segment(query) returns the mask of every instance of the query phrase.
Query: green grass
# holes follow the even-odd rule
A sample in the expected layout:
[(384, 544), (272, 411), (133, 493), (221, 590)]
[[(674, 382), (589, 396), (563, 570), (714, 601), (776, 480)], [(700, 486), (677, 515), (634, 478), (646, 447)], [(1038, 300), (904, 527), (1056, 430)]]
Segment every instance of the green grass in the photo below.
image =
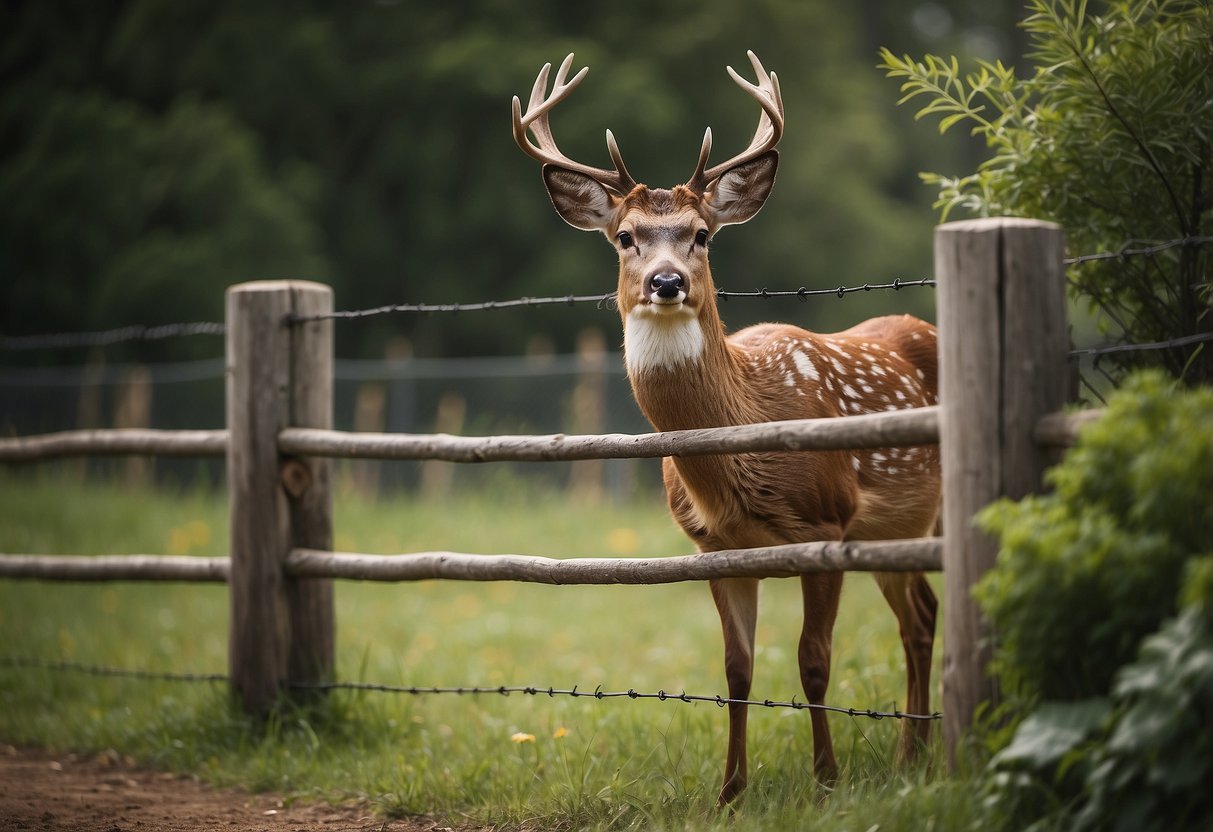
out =
[[(112, 748), (166, 769), (194, 772), (217, 784), (277, 790), (297, 799), (367, 798), (383, 813), (427, 813), (451, 820), (530, 828), (947, 829), (976, 824), (978, 808), (969, 783), (938, 777), (939, 762), (901, 771), (893, 763), (896, 723), (831, 716), (843, 776), (832, 793), (813, 783), (808, 712), (752, 708), (750, 723), (751, 788), (735, 817), (712, 811), (723, 759), (727, 715), (713, 704), (488, 695), (475, 697), (338, 692), (320, 706), (281, 709), (268, 725), (253, 724), (232, 707), (224, 684), (142, 681), (0, 666), (0, 742), (86, 752)], [(719, 623), (703, 584), (644, 587), (553, 587), (506, 583), (337, 583), (338, 674), (341, 679), (407, 686), (516, 685), (724, 694)], [(564, 556), (670, 555), (691, 551), (657, 499), (627, 506), (573, 506), (559, 495), (518, 487), (491, 494), (461, 494), (440, 502), (366, 501), (344, 493), (336, 499), (336, 549), (391, 553), (440, 549)], [(226, 673), (227, 609), (223, 586), (159, 584), (71, 584), (0, 581), (0, 653), (151, 670)], [(226, 495), (92, 484), (46, 470), (0, 473), (0, 552), (215, 554), (226, 553)], [(836, 634), (831, 703), (884, 710), (904, 701), (904, 667), (893, 618), (867, 576), (849, 576)], [(765, 581), (759, 625), (754, 698), (801, 699), (795, 660), (800, 606), (796, 581)], [(515, 733), (534, 735), (534, 741), (512, 742)]]

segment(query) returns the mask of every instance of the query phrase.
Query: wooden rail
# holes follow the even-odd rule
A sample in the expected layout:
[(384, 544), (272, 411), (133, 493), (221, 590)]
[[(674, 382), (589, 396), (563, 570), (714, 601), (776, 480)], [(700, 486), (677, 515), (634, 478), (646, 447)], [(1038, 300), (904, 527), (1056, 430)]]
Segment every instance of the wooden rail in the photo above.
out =
[[(935, 406), (884, 413), (815, 420), (795, 420), (730, 427), (645, 434), (514, 436), (453, 436), (445, 434), (404, 434), (362, 433), (286, 427), (279, 435), (279, 452), (303, 456), (409, 460), (439, 460), (467, 463), (498, 461), (544, 461), (685, 456), (719, 453), (856, 449), (932, 444), (938, 441), (939, 407)], [(0, 439), (0, 462), (32, 462), (62, 457), (124, 455), (223, 456), (227, 453), (228, 430), (195, 430), (95, 429)], [(1045, 415), (1032, 431), (1035, 441), (1044, 446), (1065, 448), (1075, 444), (1079, 430), (1102, 416), (1102, 408)]]
[(29, 462), (69, 456), (148, 455), (169, 456), (224, 456), (227, 451), (229, 435), (227, 430), (193, 430), (104, 429), (67, 431), (33, 436), (0, 438), (0, 462)]
[(1100, 408), (1047, 414), (1038, 421), (1033, 431), (1033, 438), (1039, 445), (1055, 448), (1068, 448), (1076, 444), (1079, 432), (1087, 425), (1096, 421), (1103, 416), (1104, 410)]
[(105, 555), (101, 556), (67, 555), (2, 554), (0, 558), (0, 578), (90, 582), (113, 581), (201, 582), (228, 582), (230, 569), (230, 559), (226, 557), (172, 556), (138, 554), (132, 555)]
[(445, 435), (358, 433), (288, 427), (279, 434), (279, 448), (284, 453), (305, 456), (407, 460), (439, 460), (468, 463), (498, 461), (548, 461), (704, 455), (722, 453), (856, 449), (935, 444), (939, 438), (938, 406), (829, 419), (795, 420), (727, 427), (642, 434), (571, 435), (474, 437)]
[[(296, 579), (341, 579), (388, 582), (432, 580), (511, 581), (557, 585), (652, 585), (730, 577), (772, 578), (827, 571), (938, 571), (941, 567), (942, 541), (938, 538), (871, 542), (822, 542), (694, 554), (661, 558), (581, 558), (559, 559), (512, 554), (471, 554), (448, 552), (427, 552), (397, 555), (376, 555), (300, 549), (292, 550), (282, 565), (284, 576)], [(71, 581), (228, 582), (232, 559), (225, 557), (130, 555), (84, 556), (0, 554), (0, 578)]]
[(914, 540), (869, 542), (821, 542), (737, 550), (728, 550), (663, 558), (581, 558), (559, 559), (519, 555), (474, 555), (446, 552), (435, 552), (398, 556), (383, 556), (295, 549), (286, 561), (287, 573), (297, 577), (326, 577), (370, 581), (413, 581), (439, 579), (474, 581), (512, 581), (561, 585), (650, 585), (733, 577), (774, 578), (817, 572), (858, 571), (937, 571), (941, 568), (942, 542), (938, 537)]

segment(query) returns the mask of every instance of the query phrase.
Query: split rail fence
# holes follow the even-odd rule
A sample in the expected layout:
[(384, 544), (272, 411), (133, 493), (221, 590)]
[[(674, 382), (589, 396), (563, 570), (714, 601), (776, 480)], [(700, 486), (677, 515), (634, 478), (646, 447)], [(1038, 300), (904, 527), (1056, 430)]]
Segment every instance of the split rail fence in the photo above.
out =
[[(342, 432), (332, 430), (332, 319), (332, 290), (320, 284), (294, 281), (252, 282), (229, 288), (226, 309), (226, 431), (94, 430), (0, 439), (0, 461), (30, 461), (68, 455), (226, 456), (230, 504), (230, 557), (0, 555), (0, 578), (82, 581), (226, 581), (230, 599), (229, 671), (232, 689), (249, 713), (264, 713), (295, 684), (331, 682), (335, 668), (333, 579), (412, 581), (430, 579), (539, 582), (553, 584), (650, 584), (727, 577), (782, 577), (815, 571), (944, 571), (943, 681), (944, 740), (951, 759), (981, 704), (997, 701), (998, 691), (985, 669), (989, 659), (988, 628), (971, 596), (970, 587), (994, 563), (996, 544), (970, 522), (976, 511), (1001, 496), (1017, 498), (1036, 490), (1057, 448), (1071, 443), (1079, 426), (1099, 413), (1061, 414), (1071, 392), (1061, 227), (1034, 220), (990, 219), (942, 224), (934, 235), (940, 370), (940, 405), (886, 413), (638, 435), (476, 437)], [(539, 557), (432, 552), (387, 556), (333, 552), (330, 458), (341, 457), (476, 462), (582, 460), (782, 451), (844, 450), (932, 444), (940, 443), (944, 498), (942, 538), (874, 542), (828, 541), (666, 558), (599, 558), (556, 560)]]

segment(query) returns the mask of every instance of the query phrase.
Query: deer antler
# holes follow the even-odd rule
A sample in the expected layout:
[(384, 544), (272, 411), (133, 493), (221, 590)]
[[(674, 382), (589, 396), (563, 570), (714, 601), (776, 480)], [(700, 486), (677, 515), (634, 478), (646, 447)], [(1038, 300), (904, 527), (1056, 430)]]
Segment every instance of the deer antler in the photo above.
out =
[[(574, 57), (571, 52), (561, 64), (554, 80), (551, 94), (547, 96), (547, 82), (551, 64), (545, 64), (536, 78), (525, 115), (521, 111), (520, 98), (513, 96), (513, 132), (516, 143), (525, 153), (544, 164), (552, 164), (590, 176), (602, 185), (620, 195), (625, 195), (635, 187), (636, 183), (628, 173), (611, 130), (606, 130), (606, 142), (611, 159), (615, 167), (613, 171), (581, 164), (564, 155), (557, 146), (553, 137), (548, 117), (551, 110), (574, 90), (588, 72), (588, 67), (584, 67), (570, 80), (565, 82)], [(535, 139), (534, 143), (527, 135), (528, 128)]]
[(710, 184), (731, 168), (758, 157), (775, 146), (782, 136), (785, 121), (783, 104), (778, 79), (774, 72), (768, 73), (752, 50), (747, 53), (758, 80), (757, 84), (749, 82), (740, 76), (731, 66), (727, 67), (728, 73), (738, 85), (762, 107), (760, 118), (749, 147), (741, 153), (724, 162), (704, 170), (712, 145), (711, 127), (706, 129), (695, 173), (685, 185), (692, 191), (703, 193)]

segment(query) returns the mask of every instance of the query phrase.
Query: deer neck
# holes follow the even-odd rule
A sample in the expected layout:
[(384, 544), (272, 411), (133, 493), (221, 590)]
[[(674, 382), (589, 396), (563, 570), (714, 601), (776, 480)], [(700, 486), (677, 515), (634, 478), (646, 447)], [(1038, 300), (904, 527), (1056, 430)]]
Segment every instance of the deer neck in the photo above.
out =
[(727, 425), (751, 421), (743, 376), (744, 363), (728, 341), (712, 296), (698, 311), (686, 307), (673, 314), (657, 315), (644, 306), (636, 306), (624, 314), (625, 358), (629, 379), (638, 405), (655, 428), (663, 431)]

